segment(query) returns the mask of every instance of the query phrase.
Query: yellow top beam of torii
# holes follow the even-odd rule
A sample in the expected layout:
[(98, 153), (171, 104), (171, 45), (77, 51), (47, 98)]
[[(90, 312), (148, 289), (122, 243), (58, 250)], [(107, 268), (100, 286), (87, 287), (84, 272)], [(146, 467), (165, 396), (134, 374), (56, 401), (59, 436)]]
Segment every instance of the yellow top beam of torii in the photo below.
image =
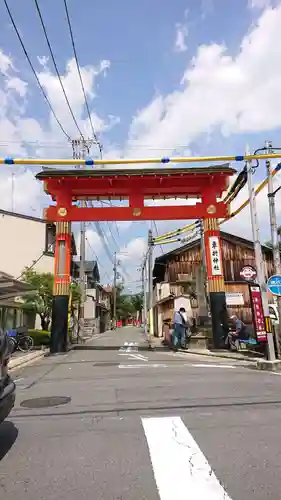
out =
[(13, 165), (19, 164), (20, 165), (62, 165), (60, 166), (69, 165), (77, 165), (77, 164), (89, 166), (98, 165), (114, 165), (147, 164), (190, 163), (218, 162), (241, 161), (249, 161), (255, 159), (281, 159), (281, 152), (279, 153), (257, 154), (222, 156), (185, 157), (173, 157), (130, 159), (94, 159), (90, 158), (82, 159), (50, 159), (28, 158), (14, 158), (9, 156), (5, 158), (0, 158), (0, 164)]

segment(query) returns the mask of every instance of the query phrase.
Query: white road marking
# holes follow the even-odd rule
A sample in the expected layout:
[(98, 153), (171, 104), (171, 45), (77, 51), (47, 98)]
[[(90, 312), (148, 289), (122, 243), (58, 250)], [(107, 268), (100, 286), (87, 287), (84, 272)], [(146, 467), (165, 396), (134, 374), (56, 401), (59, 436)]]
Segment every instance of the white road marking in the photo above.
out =
[(148, 360), (148, 358), (142, 355), (138, 354), (128, 354), (128, 356), (133, 357), (133, 358), (147, 362)]
[(131, 365), (127, 364), (125, 365), (121, 364), (117, 366), (122, 369), (127, 369), (127, 368), (131, 369), (148, 368), (159, 368), (159, 367), (163, 368), (167, 368), (167, 365), (161, 364), (135, 364)]
[(119, 351), (124, 351), (129, 352), (134, 351), (138, 351), (138, 343), (136, 342), (128, 342), (126, 341), (119, 349)]
[(184, 364), (187, 366), (197, 367), (204, 368), (228, 368), (233, 369), (236, 367), (232, 365), (218, 364), (208, 363), (210, 364)]
[(231, 500), (216, 476), (204, 455), (183, 422), (180, 417), (162, 417), (157, 418), (142, 418), (142, 423), (148, 444), (152, 466), (157, 487), (159, 494), (160, 500), (186, 500), (187, 498), (201, 500)]

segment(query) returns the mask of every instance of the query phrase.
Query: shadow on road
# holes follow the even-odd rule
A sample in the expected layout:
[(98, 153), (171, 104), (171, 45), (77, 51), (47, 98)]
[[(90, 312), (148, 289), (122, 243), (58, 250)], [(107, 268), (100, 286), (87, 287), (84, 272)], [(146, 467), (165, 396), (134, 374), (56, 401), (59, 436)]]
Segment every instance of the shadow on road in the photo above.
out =
[(9, 421), (6, 421), (1, 424), (0, 425), (0, 461), (2, 460), (12, 447), (14, 444), (18, 436), (18, 430), (13, 423)]
[(14, 413), (14, 417), (22, 419), (34, 417), (38, 418), (43, 417), (47, 418), (52, 417), (83, 415), (108, 415), (113, 414), (119, 416), (125, 413), (137, 413), (153, 411), (170, 411), (181, 410), (185, 411), (203, 409), (214, 409), (218, 408), (220, 409), (256, 407), (254, 406), (260, 407), (273, 406), (276, 408), (280, 408), (281, 400), (271, 400), (265, 401), (255, 400), (253, 401), (219, 402), (215, 403), (208, 402), (204, 403), (176, 404), (151, 405), (147, 404), (139, 404), (136, 406), (124, 406), (110, 408), (102, 407), (60, 412), (60, 411), (44, 413), (35, 412), (33, 413)]
[[(76, 345), (72, 346), (72, 350), (103, 350), (101, 351), (107, 350), (111, 350), (115, 351), (118, 349), (124, 350), (124, 352), (125, 352), (127, 348), (122, 345), (103, 345), (105, 346), (97, 345), (90, 345), (84, 344), (86, 345), (80, 344), (82, 345)], [(141, 351), (147, 351), (152, 349), (147, 345), (143, 345), (145, 346), (138, 346), (135, 350), (133, 346), (130, 351), (127, 352), (134, 352), (134, 350)], [(155, 347), (153, 345), (153, 351), (158, 351), (169, 350), (169, 348), (161, 347), (163, 346)]]

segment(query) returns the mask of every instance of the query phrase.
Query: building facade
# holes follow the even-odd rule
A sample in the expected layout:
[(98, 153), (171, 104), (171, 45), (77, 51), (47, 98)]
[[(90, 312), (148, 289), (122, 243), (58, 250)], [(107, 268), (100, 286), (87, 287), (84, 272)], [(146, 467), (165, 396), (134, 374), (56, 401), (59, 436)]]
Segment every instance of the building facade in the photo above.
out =
[(38, 272), (53, 273), (54, 271), (55, 230), (55, 224), (46, 223), (43, 219), (11, 212), (0, 210), (0, 231), (2, 243), (0, 249), (0, 266), (3, 271), (16, 278), (20, 277), (23, 272), (25, 267), (28, 267), (34, 264), (33, 269)]
[[(104, 287), (100, 284), (100, 276), (97, 261), (85, 261), (85, 267), (84, 265), (86, 280), (86, 298), (84, 306), (84, 335), (89, 336), (95, 333), (102, 333), (110, 327), (111, 311), (111, 289)], [(73, 273), (74, 278), (78, 279), (79, 277), (80, 261), (74, 262)]]
[[(44, 219), (16, 213), (0, 209), (0, 231), (1, 237), (0, 258), (0, 266), (1, 274), (7, 275), (16, 282), (16, 280), (21, 280), (24, 271), (26, 267), (30, 268), (39, 273), (54, 273), (54, 264), (55, 242), (56, 226), (52, 223), (47, 223)], [(2, 327), (9, 328), (13, 328), (21, 324), (25, 323), (31, 328), (40, 328), (41, 324), (39, 318), (29, 313), (28, 318), (22, 309), (22, 301), (19, 296), (15, 295), (8, 300), (0, 299), (1, 319)], [(72, 237), (72, 256), (76, 255), (76, 250), (74, 237)]]
[[(158, 335), (160, 334), (159, 325), (161, 327), (164, 321), (171, 321), (174, 304), (173, 298), (183, 295), (190, 297), (191, 314), (195, 321), (200, 325), (200, 320), (208, 315), (208, 309), (204, 267), (201, 249), (201, 240), (198, 239), (161, 256), (156, 259), (153, 272), (155, 290), (161, 283), (162, 297), (156, 295), (154, 300), (158, 318), (160, 309), (164, 320), (158, 322)], [(241, 278), (240, 271), (246, 264), (255, 267), (255, 260), (253, 242), (237, 236), (221, 231), (221, 244), (223, 268), (225, 283), (227, 308), (229, 315), (236, 314), (246, 323), (252, 323), (252, 316), (248, 286), (247, 282)], [(273, 274), (273, 262), (272, 249), (262, 245), (262, 250), (267, 278)], [(273, 297), (269, 295), (269, 301), (273, 301)]]

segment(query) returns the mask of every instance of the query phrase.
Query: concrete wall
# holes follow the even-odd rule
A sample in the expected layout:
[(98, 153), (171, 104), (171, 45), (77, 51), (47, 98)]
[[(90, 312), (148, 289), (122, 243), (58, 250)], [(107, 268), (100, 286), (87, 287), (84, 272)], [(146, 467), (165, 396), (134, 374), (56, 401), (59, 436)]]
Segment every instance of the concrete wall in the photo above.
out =
[(192, 311), (191, 306), (190, 299), (186, 297), (180, 296), (181, 297), (176, 297), (174, 300), (174, 308), (176, 311), (180, 309), (180, 307), (184, 307), (186, 311), (188, 317), (191, 318), (192, 316)]
[[(45, 223), (40, 221), (18, 217), (14, 215), (8, 215), (0, 213), (0, 234), (1, 238), (0, 253), (0, 266), (2, 271), (7, 273), (16, 278), (20, 276), (26, 266), (31, 266), (34, 261), (38, 259), (41, 254), (45, 251), (46, 227)], [(43, 255), (33, 269), (39, 272), (54, 272), (54, 256)]]

